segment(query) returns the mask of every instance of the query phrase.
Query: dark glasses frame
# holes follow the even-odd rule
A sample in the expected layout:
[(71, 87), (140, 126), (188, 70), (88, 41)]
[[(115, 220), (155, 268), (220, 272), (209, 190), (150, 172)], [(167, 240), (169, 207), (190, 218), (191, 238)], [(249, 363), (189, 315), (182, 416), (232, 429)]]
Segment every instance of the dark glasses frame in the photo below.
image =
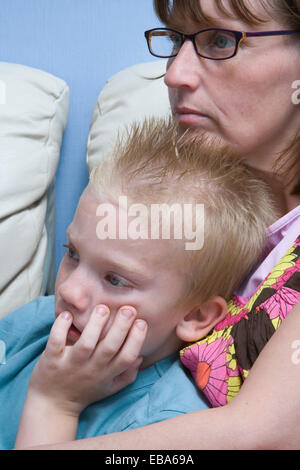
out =
[[(300, 30), (282, 30), (276, 31), (254, 32), (244, 32), (219, 28), (210, 28), (199, 31), (193, 34), (186, 34), (170, 28), (156, 28), (148, 30), (144, 33), (146, 39), (149, 51), (153, 56), (163, 58), (169, 58), (176, 57), (179, 51), (175, 54), (170, 55), (166, 56), (160, 55), (154, 53), (151, 48), (151, 44), (152, 34), (156, 31), (170, 31), (177, 34), (181, 37), (182, 41), (181, 47), (183, 45), (186, 39), (191, 40), (194, 46), (195, 51), (200, 57), (205, 58), (211, 60), (227, 60), (233, 57), (237, 54), (239, 47), (242, 41), (248, 37), (257, 37), (280, 36), (287, 35), (300, 34)], [(198, 51), (195, 39), (196, 35), (210, 31), (218, 31), (230, 33), (234, 34), (236, 41), (236, 46), (233, 54), (228, 57), (222, 58), (214, 58), (206, 56), (202, 54)]]

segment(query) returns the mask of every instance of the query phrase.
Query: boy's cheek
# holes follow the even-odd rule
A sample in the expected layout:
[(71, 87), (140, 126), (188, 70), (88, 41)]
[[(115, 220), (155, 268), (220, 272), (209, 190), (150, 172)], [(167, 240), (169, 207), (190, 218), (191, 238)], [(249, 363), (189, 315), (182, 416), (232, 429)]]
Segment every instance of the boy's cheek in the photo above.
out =
[(58, 290), (61, 283), (66, 279), (68, 274), (68, 270), (66, 266), (65, 259), (63, 258), (60, 264), (57, 275), (55, 285), (55, 296), (58, 292)]

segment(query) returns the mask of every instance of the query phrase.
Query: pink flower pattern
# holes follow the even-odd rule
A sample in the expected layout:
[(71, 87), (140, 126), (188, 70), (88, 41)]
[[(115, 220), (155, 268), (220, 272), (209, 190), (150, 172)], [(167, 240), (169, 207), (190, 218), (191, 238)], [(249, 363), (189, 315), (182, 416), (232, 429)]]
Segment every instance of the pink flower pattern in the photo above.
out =
[(272, 320), (278, 317), (283, 321), (290, 312), (295, 305), (300, 301), (300, 292), (294, 290), (286, 287), (282, 286), (275, 294), (266, 301), (259, 306), (264, 309), (268, 314)]
[[(183, 363), (191, 372), (199, 388), (204, 392), (211, 404), (215, 407), (225, 405), (228, 390), (227, 379), (229, 374), (226, 360), (228, 347), (232, 344), (233, 340), (231, 337), (226, 341), (222, 337), (211, 343), (206, 342), (200, 345), (194, 344), (191, 348), (187, 349), (184, 355), (181, 359)], [(208, 374), (207, 379), (202, 377), (201, 372)]]
[[(248, 374), (249, 370), (243, 368), (239, 363), (239, 357), (235, 350), (234, 338), (232, 329), (242, 320), (247, 322), (249, 314), (266, 314), (269, 322), (275, 319), (280, 319), (273, 325), (276, 330), (292, 309), (300, 300), (300, 286), (297, 279), (297, 287), (293, 288), (287, 284), (295, 274), (300, 272), (300, 253), (297, 249), (300, 245), (300, 235), (293, 245), (292, 250), (288, 250), (287, 254), (282, 258), (272, 272), (278, 273), (278, 277), (270, 287), (269, 276), (260, 285), (255, 294), (260, 290), (259, 295), (250, 311), (247, 307), (248, 303), (251, 299), (245, 299), (235, 295), (229, 304), (228, 313), (225, 319), (216, 326), (212, 333), (205, 338), (181, 351), (181, 361), (190, 371), (198, 386), (203, 392), (213, 407), (222, 406), (229, 402), (238, 391), (231, 392), (229, 384), (231, 379), (240, 378), (240, 382), (236, 380), (233, 387), (239, 389)], [(270, 288), (274, 290), (273, 294), (269, 296)], [(282, 266), (288, 267), (282, 273)], [(294, 258), (291, 262), (291, 254), (294, 254)], [(267, 296), (263, 293), (267, 289)], [(242, 345), (247, 349), (247, 344)], [(258, 302), (261, 297), (261, 303)]]

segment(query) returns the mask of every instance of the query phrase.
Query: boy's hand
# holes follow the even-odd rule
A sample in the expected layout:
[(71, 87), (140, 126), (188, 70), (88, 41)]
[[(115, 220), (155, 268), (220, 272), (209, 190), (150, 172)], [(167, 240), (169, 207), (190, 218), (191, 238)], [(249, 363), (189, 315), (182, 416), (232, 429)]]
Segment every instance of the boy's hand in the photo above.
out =
[(118, 312), (109, 330), (104, 338), (98, 341), (109, 316), (109, 308), (104, 306), (97, 306), (94, 310), (80, 337), (74, 345), (68, 347), (67, 342), (68, 331), (72, 323), (72, 315), (68, 312), (63, 312), (58, 316), (53, 325), (46, 348), (35, 367), (29, 383), (28, 394), (40, 401), (45, 401), (63, 413), (78, 416), (85, 407), (94, 402), (116, 393), (130, 383), (134, 381), (142, 360), (139, 354), (146, 335), (147, 326), (144, 320), (135, 320), (137, 311), (132, 307), (122, 307)]

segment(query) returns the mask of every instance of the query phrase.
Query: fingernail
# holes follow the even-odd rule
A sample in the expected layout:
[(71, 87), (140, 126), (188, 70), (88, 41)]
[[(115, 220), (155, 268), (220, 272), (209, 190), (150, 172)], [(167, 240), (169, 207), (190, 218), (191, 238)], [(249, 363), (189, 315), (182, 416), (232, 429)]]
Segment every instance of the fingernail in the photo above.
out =
[(98, 315), (105, 316), (108, 312), (107, 308), (106, 308), (102, 306), (98, 306), (100, 307), (96, 307), (96, 312)]
[(122, 315), (123, 315), (128, 318), (130, 318), (133, 314), (132, 310), (128, 309), (122, 309), (121, 311)]
[(146, 327), (146, 322), (144, 320), (138, 319), (140, 320), (136, 320), (135, 324), (140, 330), (144, 330)]
[(64, 320), (69, 320), (71, 319), (71, 315), (70, 312), (64, 312), (60, 315), (62, 315), (62, 318), (66, 319)]

